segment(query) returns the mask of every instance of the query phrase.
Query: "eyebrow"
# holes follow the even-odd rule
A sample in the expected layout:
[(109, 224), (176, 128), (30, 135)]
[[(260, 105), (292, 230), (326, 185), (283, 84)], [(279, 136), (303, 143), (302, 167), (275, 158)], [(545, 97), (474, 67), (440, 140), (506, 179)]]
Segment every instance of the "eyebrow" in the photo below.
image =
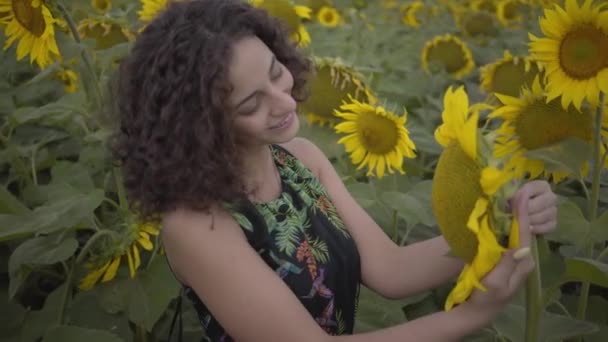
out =
[[(255, 96), (258, 92), (258, 90), (256, 90), (246, 97), (239, 102), (238, 103), (236, 106), (237, 109), (243, 104)], [(268, 73), (270, 74), (276, 62), (276, 56), (273, 54), (272, 56), (270, 65)]]

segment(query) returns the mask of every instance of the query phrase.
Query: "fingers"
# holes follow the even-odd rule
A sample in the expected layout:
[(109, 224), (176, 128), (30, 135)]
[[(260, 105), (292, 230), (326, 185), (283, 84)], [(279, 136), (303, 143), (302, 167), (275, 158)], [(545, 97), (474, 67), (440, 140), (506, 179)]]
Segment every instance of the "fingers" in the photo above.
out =
[(520, 260), (516, 265), (509, 279), (508, 284), (510, 292), (513, 293), (525, 282), (528, 276), (534, 269), (535, 265), (532, 257), (529, 255)]
[(557, 196), (549, 189), (548, 191), (541, 193), (531, 197), (528, 207), (528, 211), (533, 214), (541, 212), (548, 208), (555, 207), (557, 202)]
[(551, 191), (551, 189), (549, 183), (543, 180), (533, 180), (528, 182), (521, 188), (523, 189), (525, 188), (528, 192), (530, 197), (535, 197), (546, 192)]
[(484, 277), (483, 282), (484, 286), (489, 290), (503, 292), (506, 288), (505, 284), (509, 284), (511, 276), (515, 270), (517, 263), (513, 257), (514, 250), (510, 250), (502, 254), (501, 258), (490, 273), (489, 273)]
[(532, 230), (532, 233), (537, 234), (545, 234), (554, 231), (557, 225), (557, 221), (555, 218), (551, 220), (541, 224), (533, 224), (530, 226)]
[(529, 211), (529, 218), (530, 224), (535, 226), (535, 227), (550, 221), (554, 220), (557, 215), (557, 207), (553, 206), (550, 207), (545, 209), (541, 211), (536, 213), (532, 213), (532, 211)]

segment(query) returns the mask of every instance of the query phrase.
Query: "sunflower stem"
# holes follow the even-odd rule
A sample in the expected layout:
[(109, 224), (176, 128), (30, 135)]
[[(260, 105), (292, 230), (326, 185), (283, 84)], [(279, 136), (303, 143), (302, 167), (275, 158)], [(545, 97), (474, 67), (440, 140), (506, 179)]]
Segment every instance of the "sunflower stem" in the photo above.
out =
[[(588, 218), (589, 222), (593, 222), (596, 218), (598, 205), (600, 185), (600, 178), (602, 166), (602, 157), (600, 148), (602, 143), (601, 136), (603, 111), (605, 95), (602, 91), (596, 112), (593, 140), (593, 171), (591, 188), (591, 192), (588, 209)], [(577, 310), (577, 319), (581, 320), (585, 320), (590, 289), (590, 282), (583, 282)], [(584, 256), (588, 258), (592, 258), (594, 249), (594, 241), (590, 240), (585, 247)]]
[(65, 315), (67, 310), (68, 304), (71, 298), (70, 294), (72, 289), (71, 285), (73, 278), (74, 271), (76, 267), (75, 259), (73, 259), (72, 264), (67, 273), (67, 278), (65, 282), (66, 287), (62, 295), (61, 307), (59, 309), (57, 319), (57, 325), (64, 325)]
[(103, 229), (105, 230), (100, 230), (95, 233), (85, 244), (81, 250), (81, 251), (76, 259), (76, 264), (80, 264), (88, 252), (89, 250), (95, 243), (98, 240), (102, 237), (108, 235), (115, 235), (114, 231), (109, 230), (107, 229)]
[(128, 211), (128, 204), (125, 190), (120, 169), (118, 167), (114, 167), (113, 171), (114, 175), (116, 189), (118, 197), (118, 203), (121, 210), (123, 210), (126, 214)]
[(535, 267), (527, 281), (526, 288), (526, 317), (525, 342), (535, 342), (539, 341), (539, 336), (541, 316), (543, 311), (542, 296), (542, 288), (541, 281), (540, 264), (538, 248), (538, 237), (533, 236), (531, 243), (531, 249), (532, 255), (535, 265)]
[[(101, 109), (101, 97), (102, 99), (101, 91), (97, 77), (88, 54), (85, 49), (81, 46), (81, 39), (75, 23), (73, 19), (63, 4), (58, 2), (57, 7), (66, 21), (74, 39), (81, 49), (81, 57), (89, 74), (88, 81), (92, 84), (85, 84), (85, 88), (87, 88), (87, 95), (92, 101), (96, 110)], [(83, 83), (86, 83), (83, 79)]]

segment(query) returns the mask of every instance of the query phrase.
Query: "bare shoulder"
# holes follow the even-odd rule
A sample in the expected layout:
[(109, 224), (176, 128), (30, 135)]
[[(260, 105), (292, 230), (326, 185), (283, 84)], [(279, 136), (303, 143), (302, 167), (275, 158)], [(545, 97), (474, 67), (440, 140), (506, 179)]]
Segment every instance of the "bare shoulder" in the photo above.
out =
[(309, 140), (302, 137), (296, 137), (285, 144), (280, 144), (297, 158), (319, 178), (321, 172), (320, 172), (324, 164), (328, 162), (326, 157), (319, 147)]

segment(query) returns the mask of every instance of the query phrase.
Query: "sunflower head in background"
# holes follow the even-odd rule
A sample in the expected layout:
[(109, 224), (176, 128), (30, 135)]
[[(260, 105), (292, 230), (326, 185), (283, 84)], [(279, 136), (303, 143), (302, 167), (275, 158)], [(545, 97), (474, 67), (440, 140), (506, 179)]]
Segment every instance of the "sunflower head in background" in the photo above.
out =
[[(493, 118), (498, 118), (502, 120), (501, 126), (497, 130), (495, 156), (507, 160), (506, 164), (519, 176), (527, 175), (531, 178), (543, 177), (556, 183), (571, 175), (566, 171), (550, 171), (542, 160), (532, 159), (525, 154), (529, 151), (549, 147), (570, 138), (576, 138), (591, 143), (593, 128), (593, 112), (588, 106), (584, 107), (580, 111), (571, 105), (565, 109), (561, 104), (560, 97), (548, 100), (545, 91), (537, 77), (530, 89), (524, 88), (521, 96), (517, 97), (495, 94), (502, 104), (495, 109), (488, 117)], [(604, 116), (602, 134), (604, 139), (608, 139), (608, 116)], [(579, 171), (582, 176), (586, 175), (588, 168), (586, 164)], [(602, 154), (605, 150), (602, 146)]]
[(75, 71), (68, 68), (63, 68), (55, 73), (55, 78), (63, 83), (64, 87), (64, 91), (67, 93), (75, 93), (78, 89), (78, 82), (79, 80), (78, 75)]
[(55, 37), (55, 24), (63, 24), (62, 20), (53, 17), (52, 13), (42, 0), (0, 0), (0, 13), (3, 13), (2, 21), (5, 25), (4, 30), (7, 38), (4, 45), (5, 51), (17, 41), (17, 60), (21, 60), (28, 55), (30, 56), (30, 63), (35, 63), (42, 69), (57, 61), (61, 61), (61, 55)]
[(402, 166), (404, 158), (415, 158), (415, 146), (409, 136), (409, 132), (405, 126), (408, 113), (404, 110), (403, 115), (399, 116), (381, 106), (359, 102), (351, 97), (350, 101), (343, 104), (335, 114), (344, 120), (335, 126), (335, 131), (346, 135), (338, 140), (338, 143), (343, 144), (354, 165), (358, 165), (357, 170), (367, 167), (367, 176), (376, 176), (381, 179), (386, 171), (393, 174), (393, 168), (401, 174), (405, 173)]
[(496, 36), (498, 32), (497, 20), (495, 16), (489, 12), (472, 10), (470, 7), (451, 5), (451, 11), (454, 17), (456, 24), (460, 29), (463, 34), (469, 37), (488, 36)]
[(108, 12), (112, 7), (112, 1), (110, 0), (91, 0), (91, 5), (98, 13), (102, 14)]
[(306, 115), (307, 119), (310, 124), (317, 123), (322, 126), (326, 124), (332, 126), (339, 120), (334, 114), (334, 110), (339, 108), (351, 96), (355, 99), (367, 103), (374, 103), (376, 99), (366, 82), (363, 76), (353, 68), (345, 64), (340, 59), (313, 57), (315, 72), (310, 82), (311, 92), (311, 96), (304, 102), (299, 105), (299, 112)]
[(525, 5), (521, 0), (499, 0), (496, 6), (496, 16), (501, 24), (506, 27), (512, 28), (517, 27), (521, 23), (523, 11), (526, 10)]
[(480, 281), (497, 264), (507, 247), (514, 248), (518, 246), (518, 228), (516, 220), (511, 218), (511, 214), (504, 212), (502, 208), (506, 208), (506, 202), (516, 191), (512, 172), (503, 171), (492, 157), (491, 148), (487, 140), (478, 130), (478, 111), (471, 110), (466, 92), (461, 87), (455, 90), (449, 88), (444, 97), (443, 123), (435, 132), (435, 138), (444, 149), (439, 158), (433, 179), (432, 196), (432, 206), (440, 229), (454, 254), (464, 260), (466, 264), (445, 304), (446, 310), (450, 310), (454, 305), (464, 302), (475, 288), (485, 290)]
[(561, 97), (561, 104), (565, 109), (572, 103), (579, 111), (584, 100), (588, 101), (594, 107), (598, 105), (600, 91), (608, 94), (608, 10), (604, 1), (583, 0), (581, 6), (577, 0), (565, 0), (565, 6), (554, 5), (551, 9), (545, 8), (544, 15), (539, 21), (542, 32), (545, 36), (540, 38), (530, 34), (529, 50), (531, 57), (541, 63), (546, 71), (548, 101)]
[(87, 38), (94, 39), (96, 43), (95, 49), (101, 50), (109, 48), (118, 44), (133, 40), (135, 36), (128, 28), (124, 27), (119, 23), (109, 17), (105, 16), (97, 18), (93, 17), (83, 19), (78, 25), (78, 32), (82, 38)]
[(509, 51), (505, 51), (503, 57), (495, 62), (484, 66), (480, 68), (480, 89), (488, 93), (495, 93), (518, 97), (521, 91), (521, 88), (525, 86), (530, 88), (534, 79), (542, 73), (538, 64), (528, 57), (514, 57)]
[(410, 3), (407, 3), (401, 6), (401, 20), (403, 24), (408, 26), (415, 27), (421, 27), (421, 19), (424, 15), (425, 6), (422, 1), (415, 1)]
[(485, 11), (491, 13), (496, 13), (497, 5), (497, 1), (495, 0), (473, 0), (471, 1), (470, 2), (470, 6), (473, 10), (480, 11)]
[(316, 15), (318, 22), (322, 25), (329, 28), (334, 28), (341, 24), (343, 19), (337, 9), (333, 7), (328, 6), (324, 6), (319, 9)]
[(421, 58), (422, 62), (422, 68), (427, 72), (432, 72), (435, 67), (442, 68), (454, 78), (459, 79), (468, 74), (474, 69), (475, 65), (472, 55), (472, 53), (462, 40), (450, 34), (436, 37), (426, 43), (423, 49)]
[(329, 0), (308, 0), (304, 2), (307, 7), (311, 9), (311, 14), (313, 15), (317, 15), (319, 11), (322, 7), (336, 7), (333, 5), (333, 1)]
[(305, 19), (310, 20), (312, 15), (312, 9), (306, 6), (294, 5), (290, 0), (248, 0), (254, 6), (266, 10), (268, 14), (283, 21), (289, 30), (292, 38), (294, 41), (298, 42), (298, 45), (303, 47), (309, 45), (311, 41), (310, 35), (303, 23)]

